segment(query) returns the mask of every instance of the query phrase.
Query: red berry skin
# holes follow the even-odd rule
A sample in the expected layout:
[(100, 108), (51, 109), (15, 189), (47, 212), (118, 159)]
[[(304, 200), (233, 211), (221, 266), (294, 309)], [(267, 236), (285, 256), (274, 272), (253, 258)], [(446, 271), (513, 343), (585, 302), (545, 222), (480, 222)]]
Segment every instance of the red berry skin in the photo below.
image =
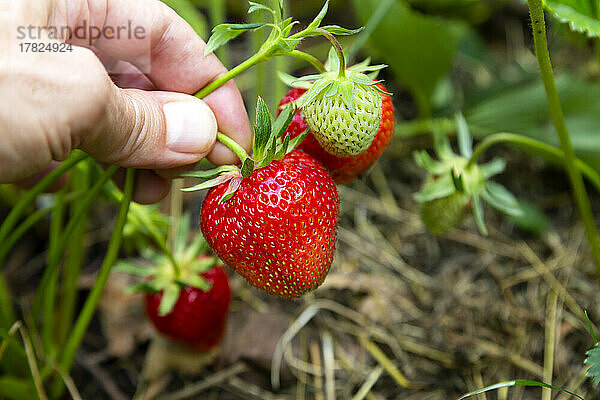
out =
[(316, 288), (324, 281), (333, 259), (339, 209), (339, 197), (334, 183), (326, 169), (313, 158), (305, 153), (293, 150), (280, 161), (274, 161), (266, 167), (254, 171), (250, 177), (243, 180), (239, 189), (229, 200), (219, 202), (227, 188), (227, 183), (215, 187), (208, 192), (201, 209), (201, 229), (208, 243), (221, 260), (241, 275), (252, 285), (273, 295), (284, 298), (296, 298)]
[(224, 333), (231, 294), (227, 276), (222, 267), (218, 265), (201, 275), (213, 286), (207, 292), (188, 286), (181, 290), (180, 296), (171, 313), (162, 317), (158, 315), (158, 309), (163, 294), (162, 292), (146, 294), (146, 312), (157, 330), (173, 340), (184, 344), (200, 352), (206, 351), (218, 344)]
[[(393, 136), (395, 123), (393, 103), (390, 96), (381, 94), (383, 108), (382, 119), (377, 133), (372, 143), (363, 153), (349, 157), (338, 157), (324, 150), (311, 132), (297, 148), (311, 155), (324, 165), (330, 172), (336, 183), (341, 184), (349, 183), (366, 170), (378, 159), (385, 150)], [(308, 127), (301, 113), (301, 109), (298, 109), (286, 132), (293, 138), (304, 132)], [(296, 100), (304, 94), (307, 90), (293, 87), (282, 99), (279, 105), (279, 111), (284, 105)], [(379, 89), (386, 90), (382, 84), (378, 84)]]

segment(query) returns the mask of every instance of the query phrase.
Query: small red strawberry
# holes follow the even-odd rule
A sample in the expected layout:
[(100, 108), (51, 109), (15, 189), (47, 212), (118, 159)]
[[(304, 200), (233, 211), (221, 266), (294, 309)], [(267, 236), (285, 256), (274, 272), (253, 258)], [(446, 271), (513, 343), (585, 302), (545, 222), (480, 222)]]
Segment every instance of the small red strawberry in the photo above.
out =
[(323, 282), (328, 272), (333, 257), (339, 207), (338, 195), (334, 184), (325, 168), (309, 155), (298, 151), (293, 151), (279, 161), (275, 161), (263, 168), (255, 170), (249, 178), (244, 179), (235, 194), (228, 201), (220, 201), (227, 190), (227, 183), (211, 189), (204, 201), (201, 213), (201, 229), (211, 247), (220, 259), (245, 278), (252, 285), (282, 298), (296, 298), (317, 287)]
[[(381, 93), (383, 111), (379, 127), (371, 145), (363, 152), (357, 155), (348, 157), (339, 157), (324, 150), (310, 131), (307, 137), (297, 148), (306, 152), (322, 163), (330, 172), (336, 183), (343, 184), (349, 183), (366, 170), (379, 158), (389, 144), (394, 132), (394, 110), (391, 96)], [(306, 130), (308, 126), (299, 109), (289, 126), (287, 131), (291, 138), (295, 138)], [(292, 88), (282, 99), (279, 105), (279, 109), (291, 102), (296, 102), (308, 90), (300, 88)], [(378, 88), (385, 92), (385, 87), (381, 84), (377, 84)]]
[(221, 266), (218, 265), (200, 275), (212, 286), (206, 291), (190, 286), (186, 286), (180, 291), (178, 300), (169, 314), (161, 316), (159, 310), (164, 291), (146, 294), (146, 311), (153, 324), (158, 331), (172, 339), (187, 345), (199, 351), (206, 351), (218, 344), (224, 332), (231, 295), (227, 276)]
[(223, 166), (211, 171), (197, 171), (183, 174), (183, 176), (212, 179), (186, 191), (190, 191), (211, 188), (204, 201), (201, 212), (201, 229), (208, 243), (222, 261), (244, 277), (250, 284), (271, 294), (285, 298), (296, 298), (317, 287), (323, 282), (329, 270), (333, 258), (339, 210), (339, 198), (334, 182), (325, 168), (310, 155), (292, 149), (306, 137), (307, 131), (292, 140), (286, 130), (296, 111), (293, 107), (287, 107), (273, 123), (264, 102), (259, 98), (254, 132), (253, 157), (248, 156), (244, 150), (227, 138), (219, 134), (219, 140), (232, 149), (242, 161), (241, 167)]

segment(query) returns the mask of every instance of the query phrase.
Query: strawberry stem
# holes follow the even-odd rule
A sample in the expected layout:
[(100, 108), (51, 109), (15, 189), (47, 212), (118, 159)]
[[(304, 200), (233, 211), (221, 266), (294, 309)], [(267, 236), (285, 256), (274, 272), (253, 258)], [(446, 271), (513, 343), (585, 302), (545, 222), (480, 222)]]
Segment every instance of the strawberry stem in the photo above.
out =
[(314, 30), (318, 32), (327, 38), (333, 45), (336, 50), (338, 57), (339, 61), (339, 65), (338, 78), (342, 79), (346, 78), (345, 70), (346, 68), (345, 61), (345, 57), (341, 45), (334, 35), (327, 31), (321, 28), (317, 28)]
[(242, 164), (249, 156), (243, 147), (242, 147), (235, 141), (219, 131), (217, 135), (217, 140), (223, 144), (236, 154), (240, 160)]
[(328, 71), (326, 69), (322, 62), (315, 57), (311, 55), (298, 50), (293, 50), (293, 51), (289, 53), (289, 55), (296, 58), (301, 59), (309, 63), (315, 67), (320, 73), (324, 73)]

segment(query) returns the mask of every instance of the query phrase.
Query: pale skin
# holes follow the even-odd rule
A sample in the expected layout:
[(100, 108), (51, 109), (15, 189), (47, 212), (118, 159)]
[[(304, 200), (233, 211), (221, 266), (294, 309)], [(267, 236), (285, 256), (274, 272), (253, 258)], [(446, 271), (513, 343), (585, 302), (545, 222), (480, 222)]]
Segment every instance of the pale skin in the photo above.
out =
[[(237, 159), (231, 151), (216, 141), (217, 130), (232, 138), (248, 151), (251, 145), (251, 129), (241, 95), (233, 82), (229, 82), (202, 100), (191, 96), (227, 70), (214, 55), (204, 56), (205, 43), (184, 20), (158, 0), (0, 0), (0, 139), (0, 183), (15, 183), (39, 174), (66, 158), (73, 149), (82, 149), (101, 163), (138, 169), (134, 199), (142, 204), (161, 200), (169, 192), (169, 179), (182, 169), (188, 169), (204, 157), (216, 164), (235, 163)], [(18, 27), (69, 27), (72, 33), (79, 27), (113, 28), (128, 26), (141, 27), (137, 32), (139, 40), (133, 40), (121, 31), (121, 38), (101, 36), (92, 40), (72, 34), (69, 38), (55, 39), (47, 30), (38, 38), (38, 32)], [(73, 52), (23, 52), (19, 44), (24, 42), (51, 43), (73, 43)], [(19, 38), (18, 32), (25, 32), (26, 38)]]

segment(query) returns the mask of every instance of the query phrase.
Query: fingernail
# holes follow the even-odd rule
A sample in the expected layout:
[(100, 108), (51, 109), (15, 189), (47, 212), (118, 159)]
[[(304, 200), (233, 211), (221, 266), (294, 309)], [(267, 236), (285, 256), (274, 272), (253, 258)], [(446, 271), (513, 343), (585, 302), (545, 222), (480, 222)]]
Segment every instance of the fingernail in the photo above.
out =
[(170, 150), (183, 153), (191, 153), (195, 154), (208, 152), (215, 142), (217, 133), (217, 124), (215, 116), (209, 106), (201, 100), (190, 100), (188, 101), (177, 101), (166, 103), (163, 107), (163, 111), (166, 119), (167, 137), (167, 145)]

